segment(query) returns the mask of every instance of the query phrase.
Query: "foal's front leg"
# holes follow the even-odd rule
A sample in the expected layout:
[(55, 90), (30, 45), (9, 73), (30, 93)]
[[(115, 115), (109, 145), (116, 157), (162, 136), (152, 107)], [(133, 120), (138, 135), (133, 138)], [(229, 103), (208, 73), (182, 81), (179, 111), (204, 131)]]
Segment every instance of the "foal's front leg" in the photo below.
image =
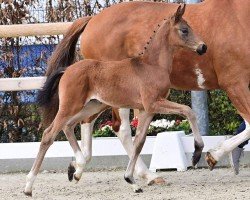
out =
[(204, 143), (202, 138), (200, 134), (199, 133), (198, 127), (195, 114), (192, 109), (188, 106), (169, 101), (170, 100), (165, 99), (161, 99), (152, 103), (148, 103), (145, 107), (146, 111), (150, 112), (151, 113), (170, 114), (176, 114), (185, 116), (188, 120), (190, 124), (193, 133), (194, 139), (194, 144), (195, 150), (193, 156), (192, 163), (194, 167), (197, 164), (201, 157), (202, 151), (204, 147)]
[[(129, 118), (130, 110), (131, 109), (121, 108), (117, 110), (115, 110), (115, 114), (119, 116), (121, 121), (120, 122), (120, 126), (119, 131), (115, 132), (121, 142), (129, 157), (132, 153), (133, 147), (133, 143), (130, 124)], [(161, 184), (165, 183), (165, 180), (156, 173), (151, 172), (143, 161), (140, 156), (139, 156), (136, 163), (135, 170), (135, 174), (142, 178), (146, 180), (148, 185), (157, 184)]]
[(134, 141), (134, 144), (132, 152), (125, 175), (124, 174), (124, 179), (131, 185), (134, 191), (134, 192), (139, 193), (137, 192), (142, 192), (142, 189), (136, 185), (133, 175), (135, 167), (136, 162), (139, 155), (145, 142), (146, 137), (147, 133), (148, 127), (154, 115), (154, 114), (151, 113), (151, 114), (144, 111), (140, 111), (138, 118), (138, 122), (139, 122), (137, 129), (136, 134)]

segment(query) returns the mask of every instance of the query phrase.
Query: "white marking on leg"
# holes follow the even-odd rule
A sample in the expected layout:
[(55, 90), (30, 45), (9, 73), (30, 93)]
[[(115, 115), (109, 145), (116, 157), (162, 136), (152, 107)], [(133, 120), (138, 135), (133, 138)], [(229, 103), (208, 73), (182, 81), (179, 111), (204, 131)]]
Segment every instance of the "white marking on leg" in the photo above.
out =
[(142, 192), (142, 189), (136, 184), (131, 184), (132, 188), (135, 193), (140, 192)]
[(205, 89), (204, 82), (205, 82), (205, 78), (204, 77), (201, 69), (200, 69), (198, 65), (199, 64), (195, 65), (195, 67), (194, 71), (197, 77), (197, 83), (199, 88), (204, 89)]
[(81, 151), (77, 151), (75, 154), (76, 162), (76, 172), (73, 174), (79, 179), (80, 179), (82, 175), (84, 167), (86, 163), (85, 159), (82, 152)]
[(244, 131), (223, 142), (220, 146), (214, 149), (210, 150), (210, 152), (215, 159), (217, 161), (227, 153), (231, 152), (234, 149), (243, 142), (250, 138), (250, 129), (245, 129)]
[(25, 193), (32, 193), (32, 189), (34, 182), (36, 178), (36, 174), (35, 176), (34, 173), (31, 171), (30, 171), (26, 178), (26, 182)]
[(85, 123), (81, 125), (81, 149), (83, 153), (86, 163), (89, 163), (90, 159), (91, 161), (92, 153), (92, 136), (93, 128), (95, 120), (94, 120), (90, 123)]
[(119, 110), (119, 115), (121, 119), (121, 123), (120, 128), (118, 133), (120, 134), (121, 133), (123, 135), (129, 135), (127, 134), (131, 135), (131, 131), (129, 117), (130, 110), (128, 109), (119, 109), (118, 112)]
[(244, 118), (244, 120), (246, 127), (245, 129), (249, 130), (250, 129), (250, 125)]
[[(121, 142), (129, 157), (131, 155), (133, 147), (133, 143), (132, 139), (131, 132), (129, 117), (130, 110), (128, 109), (122, 109), (122, 108), (118, 110), (121, 121), (121, 125), (119, 130), (116, 134)], [(150, 172), (147, 167), (143, 161), (140, 156), (139, 156), (136, 163), (135, 170), (135, 171), (138, 176), (147, 180), (147, 183), (150, 183), (155, 179), (160, 177), (155, 173)]]

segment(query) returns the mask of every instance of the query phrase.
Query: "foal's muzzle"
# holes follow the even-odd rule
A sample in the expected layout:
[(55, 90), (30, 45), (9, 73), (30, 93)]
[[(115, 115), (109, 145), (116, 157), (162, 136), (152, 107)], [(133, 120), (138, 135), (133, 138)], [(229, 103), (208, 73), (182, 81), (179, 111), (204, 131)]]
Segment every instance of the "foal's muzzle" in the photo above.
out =
[(202, 54), (206, 53), (207, 49), (207, 46), (204, 44), (200, 44), (196, 50), (196, 52), (200, 55), (204, 55)]

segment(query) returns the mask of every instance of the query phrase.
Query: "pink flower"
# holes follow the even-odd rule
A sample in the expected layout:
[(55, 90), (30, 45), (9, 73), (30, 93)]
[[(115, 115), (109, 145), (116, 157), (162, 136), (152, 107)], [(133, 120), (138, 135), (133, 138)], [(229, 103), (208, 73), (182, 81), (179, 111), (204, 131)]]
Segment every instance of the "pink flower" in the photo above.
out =
[(138, 118), (136, 116), (131, 122), (131, 126), (135, 128), (137, 128), (138, 124)]
[(112, 121), (109, 120), (107, 121), (106, 122), (101, 124), (100, 127), (101, 128), (107, 125), (112, 126)]
[(181, 123), (181, 120), (176, 120), (175, 124), (178, 125)]

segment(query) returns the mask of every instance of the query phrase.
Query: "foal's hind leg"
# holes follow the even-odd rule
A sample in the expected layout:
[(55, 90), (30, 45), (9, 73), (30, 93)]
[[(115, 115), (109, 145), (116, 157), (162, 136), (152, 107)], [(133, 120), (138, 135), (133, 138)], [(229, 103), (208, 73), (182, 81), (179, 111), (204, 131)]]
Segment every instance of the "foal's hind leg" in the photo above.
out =
[(27, 196), (32, 196), (32, 187), (38, 173), (43, 160), (46, 153), (48, 149), (52, 144), (54, 140), (60, 131), (61, 131), (67, 120), (66, 116), (62, 115), (60, 114), (62, 113), (58, 113), (55, 118), (51, 125), (44, 131), (40, 146), (40, 148), (37, 156), (31, 170), (27, 176), (26, 181), (26, 186), (24, 192)]
[[(85, 165), (89, 163), (91, 159), (92, 155), (92, 134), (94, 123), (96, 119), (96, 118), (94, 119), (89, 124), (89, 120), (88, 123), (84, 122), (81, 126), (81, 143), (80, 148), (83, 154), (85, 162)], [(76, 165), (75, 161), (71, 161), (68, 167), (68, 180), (71, 181), (73, 180), (73, 176), (75, 172)]]
[(130, 160), (128, 164), (128, 165), (124, 178), (132, 187), (134, 192), (139, 193), (137, 192), (142, 192), (142, 189), (136, 185), (133, 175), (137, 159), (140, 153), (145, 142), (146, 137), (147, 133), (148, 127), (154, 115), (154, 114), (150, 113), (152, 114), (147, 113), (144, 111), (140, 111), (140, 113), (138, 117), (138, 121), (139, 123), (137, 128), (136, 135), (134, 141), (134, 145), (131, 152), (130, 156)]
[(206, 155), (206, 160), (209, 166), (210, 170), (212, 170), (220, 159), (222, 157), (226, 154), (230, 152), (239, 145), (250, 138), (250, 129), (249, 125), (250, 121), (250, 92), (248, 86), (250, 81), (246, 80), (241, 80), (241, 81), (225, 89), (230, 99), (237, 110), (246, 122), (246, 129), (242, 132), (231, 138), (225, 141), (218, 147), (214, 149), (209, 150)]
[[(88, 102), (83, 109), (69, 120), (66, 125), (64, 129), (64, 131), (71, 146), (75, 154), (76, 160), (76, 162), (72, 162), (69, 167), (68, 170), (68, 177), (70, 181), (74, 178), (77, 181), (79, 181), (82, 175), (83, 171), (83, 170), (89, 159), (89, 149), (88, 149), (87, 154), (84, 152), (82, 152), (78, 144), (74, 134), (74, 128), (76, 124), (85, 119), (97, 114), (101, 112), (107, 108), (107, 105), (103, 104), (96, 100), (91, 100), (93, 101)], [(87, 140), (85, 143), (91, 144), (91, 142), (92, 138), (84, 138)], [(92, 147), (90, 146), (87, 147), (90, 148)], [(91, 137), (91, 133), (90, 136)]]

